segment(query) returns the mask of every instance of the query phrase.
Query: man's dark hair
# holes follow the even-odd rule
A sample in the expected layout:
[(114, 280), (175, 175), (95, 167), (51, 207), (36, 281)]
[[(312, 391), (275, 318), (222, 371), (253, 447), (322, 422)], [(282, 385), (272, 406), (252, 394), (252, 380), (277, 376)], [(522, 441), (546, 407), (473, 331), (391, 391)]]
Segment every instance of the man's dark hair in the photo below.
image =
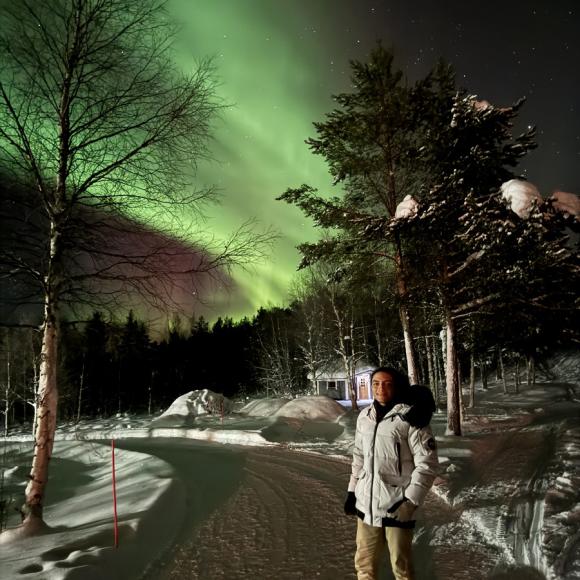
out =
[(405, 390), (409, 388), (410, 386), (409, 380), (406, 374), (392, 367), (381, 366), (372, 371), (371, 378), (371, 387), (374, 375), (379, 372), (383, 372), (389, 374), (393, 379), (396, 394), (397, 398), (401, 397)]

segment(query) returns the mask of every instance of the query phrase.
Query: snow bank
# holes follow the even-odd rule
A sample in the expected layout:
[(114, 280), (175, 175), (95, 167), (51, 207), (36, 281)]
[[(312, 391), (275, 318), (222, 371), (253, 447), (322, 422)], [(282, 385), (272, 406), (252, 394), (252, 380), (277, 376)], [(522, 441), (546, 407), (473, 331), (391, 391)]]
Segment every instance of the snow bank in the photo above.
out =
[(335, 422), (346, 413), (345, 409), (333, 399), (324, 395), (319, 396), (307, 396), (301, 397), (291, 400), (282, 398), (278, 399), (265, 398), (252, 401), (240, 410), (238, 413), (253, 417), (283, 417), (303, 420), (322, 421), (328, 421)]
[[(245, 428), (236, 429), (230, 424), (225, 428), (219, 426), (218, 419), (212, 427), (195, 428), (162, 426), (127, 430), (122, 428), (110, 429), (96, 429), (73, 433), (57, 433), (57, 441), (100, 441), (112, 438), (123, 439), (170, 438), (188, 439), (228, 444), (262, 446), (270, 444), (259, 431), (264, 425), (254, 426), (244, 426)], [(19, 442), (25, 442), (32, 441), (32, 436), (28, 435), (14, 436), (10, 441)]]
[(284, 405), (289, 402), (289, 399), (283, 398), (278, 399), (266, 398), (254, 400), (245, 405), (238, 413), (243, 414), (253, 417), (269, 417), (275, 414)]
[[(3, 578), (25, 577), (40, 580), (70, 580), (125, 579), (129, 577), (139, 577), (149, 563), (170, 545), (182, 521), (184, 497), (183, 486), (174, 477), (173, 469), (160, 459), (140, 453), (116, 449), (117, 496), (119, 520), (119, 548), (113, 548), (113, 521), (111, 483), (111, 452), (107, 446), (94, 443), (57, 441), (54, 450), (51, 479), (47, 491), (46, 519), (52, 527), (47, 534), (28, 538), (11, 539), (11, 532), (0, 535), (0, 564)], [(29, 462), (28, 454), (21, 454), (21, 461)], [(167, 530), (163, 535), (158, 534), (159, 529)]]
[(280, 417), (280, 416), (299, 419), (304, 419), (316, 421), (330, 421), (335, 422), (346, 413), (345, 409), (333, 399), (327, 396), (322, 395), (320, 396), (310, 396), (300, 397), (289, 402), (282, 406), (274, 415)]

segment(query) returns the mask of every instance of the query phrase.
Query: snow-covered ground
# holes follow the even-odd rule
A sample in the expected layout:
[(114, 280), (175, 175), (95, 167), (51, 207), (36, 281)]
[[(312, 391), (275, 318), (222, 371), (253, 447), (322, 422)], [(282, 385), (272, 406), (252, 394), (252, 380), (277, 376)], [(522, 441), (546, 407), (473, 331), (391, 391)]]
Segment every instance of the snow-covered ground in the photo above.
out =
[[(356, 416), (325, 397), (289, 401), (267, 400), (250, 402), (241, 412), (231, 413), (210, 392), (188, 394), (171, 412), (155, 418), (121, 416), (113, 419), (60, 426), (51, 472), (45, 517), (53, 530), (44, 536), (10, 542), (0, 536), (1, 578), (63, 579), (122, 578), (228, 578), (353, 578), (354, 520), (341, 514), (349, 470), (348, 462)], [(501, 385), (492, 383), (486, 392), (478, 390), (476, 408), (466, 416), (464, 438), (445, 436), (445, 418), (438, 414), (432, 422), (438, 441), (442, 470), (425, 507), (425, 518), (415, 536), (419, 580), (435, 579), (580, 578), (580, 395), (577, 382), (549, 383), (522, 388), (520, 394), (504, 395)], [(6, 488), (16, 493), (24, 487), (30, 452), (29, 435), (16, 433), (5, 443)], [(116, 454), (120, 528), (119, 548), (113, 548), (110, 438), (117, 440)], [(577, 370), (567, 368), (565, 380), (570, 381)]]

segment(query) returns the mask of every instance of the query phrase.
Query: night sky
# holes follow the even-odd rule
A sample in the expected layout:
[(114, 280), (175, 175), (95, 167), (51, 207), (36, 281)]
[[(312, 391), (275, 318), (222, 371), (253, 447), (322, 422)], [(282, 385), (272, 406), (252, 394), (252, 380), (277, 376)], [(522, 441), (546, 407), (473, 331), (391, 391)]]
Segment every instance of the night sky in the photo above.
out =
[(298, 210), (274, 199), (286, 189), (307, 183), (327, 192), (332, 186), (323, 160), (311, 154), (303, 140), (314, 135), (312, 121), (321, 120), (333, 107), (331, 95), (351, 89), (349, 59), (365, 60), (378, 39), (394, 50), (396, 63), (412, 81), (425, 75), (440, 56), (455, 66), (459, 85), (496, 105), (510, 105), (522, 96), (528, 99), (521, 113), (521, 127), (537, 125), (539, 148), (528, 156), (520, 171), (547, 196), (555, 189), (580, 193), (580, 5), (575, 1), (514, 1), (470, 3), (465, 1), (389, 0), (370, 2), (359, 0), (170, 0), (169, 11), (182, 27), (177, 49), (178, 64), (187, 70), (196, 58), (214, 56), (217, 69), (220, 97), (230, 105), (216, 124), (215, 140), (211, 145), (214, 161), (201, 164), (197, 178), (200, 183), (217, 185), (222, 195), (221, 206), (212, 209), (208, 228), (223, 237), (248, 217), (256, 217), (264, 227), (271, 225), (281, 233), (269, 260), (249, 273), (234, 272), (234, 285), (227, 291), (206, 293), (204, 306), (191, 306), (208, 317), (251, 315), (260, 305), (283, 304), (300, 258), (294, 246), (317, 236), (312, 226)]

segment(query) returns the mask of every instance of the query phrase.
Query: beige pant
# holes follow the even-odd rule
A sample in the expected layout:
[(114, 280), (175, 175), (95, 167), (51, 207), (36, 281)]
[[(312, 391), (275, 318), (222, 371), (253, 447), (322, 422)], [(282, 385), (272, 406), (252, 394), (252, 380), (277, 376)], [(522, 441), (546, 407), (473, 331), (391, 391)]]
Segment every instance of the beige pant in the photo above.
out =
[(411, 580), (415, 579), (412, 563), (412, 545), (413, 529), (406, 529), (394, 527), (388, 527), (384, 528), (369, 526), (357, 517), (357, 527), (355, 565), (358, 580), (376, 580), (378, 576), (378, 566), (386, 544), (388, 548), (392, 570), (396, 580)]

